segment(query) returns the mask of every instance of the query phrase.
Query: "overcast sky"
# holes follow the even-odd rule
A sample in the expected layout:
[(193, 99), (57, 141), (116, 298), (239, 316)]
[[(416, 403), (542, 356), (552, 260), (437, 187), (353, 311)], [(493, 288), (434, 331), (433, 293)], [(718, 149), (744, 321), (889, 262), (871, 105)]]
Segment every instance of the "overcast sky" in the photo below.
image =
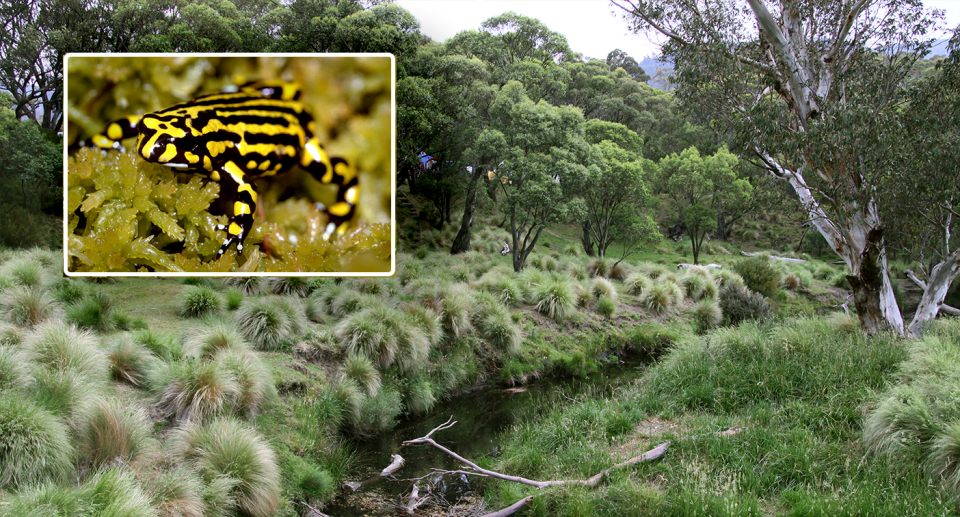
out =
[[(541, 0), (513, 1), (491, 0), (397, 0), (397, 4), (412, 13), (421, 22), (421, 32), (435, 40), (441, 42), (463, 30), (476, 30), (484, 20), (509, 11), (538, 19), (551, 29), (564, 35), (573, 50), (586, 56), (604, 59), (611, 50), (620, 48), (639, 61), (644, 57), (658, 53), (658, 42), (643, 35), (629, 34), (627, 24), (620, 14), (622, 10), (611, 5), (608, 0)], [(955, 28), (960, 24), (960, 0), (924, 0), (925, 5), (947, 10), (947, 27)]]

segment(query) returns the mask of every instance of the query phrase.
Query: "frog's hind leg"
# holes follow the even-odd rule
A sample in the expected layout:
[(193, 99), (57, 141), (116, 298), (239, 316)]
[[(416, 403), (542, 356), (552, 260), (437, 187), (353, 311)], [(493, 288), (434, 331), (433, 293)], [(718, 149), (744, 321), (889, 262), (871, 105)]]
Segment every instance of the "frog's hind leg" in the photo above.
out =
[(253, 225), (253, 214), (256, 210), (257, 202), (257, 194), (252, 184), (246, 182), (244, 172), (232, 161), (227, 161), (220, 169), (211, 174), (212, 179), (219, 181), (221, 188), (221, 196), (228, 192), (233, 192), (232, 214), (228, 218), (228, 224), (217, 225), (216, 230), (227, 231), (227, 237), (216, 255), (219, 259), (232, 244), (236, 243), (238, 254), (243, 254), (243, 244)]
[(138, 136), (138, 123), (141, 117), (142, 116), (130, 116), (115, 120), (108, 123), (104, 131), (87, 139), (76, 142), (70, 149), (71, 152), (82, 147), (96, 147), (104, 151), (114, 150), (123, 151), (123, 147), (120, 142), (125, 139)]
[(360, 193), (356, 169), (345, 160), (338, 157), (330, 157), (320, 144), (318, 138), (314, 137), (307, 142), (301, 161), (301, 166), (321, 183), (338, 185), (336, 202), (330, 206), (323, 206), (324, 210), (328, 216), (328, 223), (324, 231), (323, 239), (328, 241), (335, 232), (339, 236), (345, 233), (349, 223), (355, 214), (357, 201)]

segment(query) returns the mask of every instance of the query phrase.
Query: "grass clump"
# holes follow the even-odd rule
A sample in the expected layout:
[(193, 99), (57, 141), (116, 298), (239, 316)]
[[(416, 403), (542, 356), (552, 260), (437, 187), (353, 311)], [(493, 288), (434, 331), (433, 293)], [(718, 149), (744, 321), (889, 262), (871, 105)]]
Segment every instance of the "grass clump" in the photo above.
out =
[(301, 334), (304, 326), (299, 310), (290, 298), (258, 298), (245, 301), (235, 313), (239, 329), (243, 336), (259, 350), (268, 351), (278, 351), (293, 343)]
[(178, 313), (181, 317), (192, 318), (202, 317), (207, 315), (219, 313), (222, 309), (223, 303), (218, 293), (210, 287), (203, 285), (187, 285), (182, 289), (178, 295), (176, 303), (178, 309)]
[(105, 332), (111, 330), (113, 322), (110, 316), (110, 306), (106, 298), (99, 296), (89, 296), (82, 300), (71, 305), (66, 310), (66, 321), (81, 328)]
[(595, 278), (592, 285), (591, 290), (595, 298), (599, 299), (605, 296), (611, 298), (615, 303), (617, 300), (617, 290), (611, 281), (604, 278)]
[(270, 517), (275, 515), (280, 504), (280, 472), (274, 452), (257, 432), (233, 419), (221, 419), (205, 424), (192, 423), (181, 428), (171, 440), (172, 452), (192, 466), (207, 483), (217, 480), (228, 481), (229, 495), (234, 502), (234, 510), (252, 517)]
[(522, 290), (517, 282), (510, 273), (498, 270), (492, 270), (480, 278), (477, 283), (477, 288), (495, 295), (505, 305), (513, 307), (517, 306), (522, 302), (523, 296)]
[(375, 396), (379, 390), (381, 383), (380, 373), (369, 358), (363, 355), (352, 354), (348, 356), (343, 366), (343, 372), (344, 376), (354, 381), (363, 388), (368, 396)]
[(696, 332), (701, 334), (720, 325), (723, 319), (723, 314), (717, 301), (710, 299), (704, 299), (697, 304), (693, 309), (692, 315), (693, 325)]
[(218, 415), (229, 413), (240, 394), (240, 386), (233, 374), (216, 363), (192, 359), (181, 362), (165, 365), (162, 371), (150, 376), (155, 391), (159, 392), (159, 399), (155, 407), (164, 412), (165, 416), (176, 420), (203, 421)]
[(26, 388), (32, 383), (32, 378), (27, 358), (16, 348), (12, 346), (4, 346), (0, 345), (0, 397), (9, 395), (4, 392), (15, 392)]
[(746, 285), (750, 290), (761, 294), (767, 297), (771, 296), (776, 293), (780, 282), (780, 274), (770, 263), (770, 259), (765, 256), (759, 256), (746, 259), (739, 262), (734, 265), (734, 269), (744, 281)]
[(240, 290), (235, 288), (231, 288), (226, 292), (226, 296), (225, 305), (228, 311), (234, 311), (240, 307), (243, 301), (244, 295)]
[(669, 312), (682, 303), (683, 297), (683, 293), (680, 287), (673, 282), (665, 281), (657, 281), (641, 295), (640, 304), (649, 311), (658, 314), (663, 314)]
[(716, 297), (718, 292), (717, 287), (713, 279), (707, 271), (703, 268), (691, 267), (680, 279), (681, 284), (687, 297), (694, 301), (699, 301), (705, 299), (712, 299)]
[(408, 411), (414, 414), (423, 414), (428, 412), (432, 409), (436, 402), (433, 387), (428, 378), (420, 376), (410, 381), (405, 400), (405, 405)]
[(145, 383), (147, 372), (151, 363), (156, 357), (143, 345), (125, 336), (113, 343), (107, 351), (107, 358), (110, 364), (111, 373), (114, 379), (128, 383), (136, 387), (143, 387)]
[(134, 407), (115, 399), (96, 399), (84, 412), (78, 434), (78, 452), (81, 458), (90, 462), (97, 467), (119, 460), (125, 462), (129, 462), (148, 450), (151, 427), (145, 416)]
[(647, 289), (652, 285), (653, 281), (645, 274), (638, 272), (628, 276), (624, 282), (624, 288), (628, 294), (635, 295), (642, 295), (646, 289)]
[(32, 288), (38, 288), (42, 285), (44, 278), (44, 274), (42, 266), (39, 262), (35, 261), (28, 257), (22, 256), (8, 261), (0, 269), (0, 273), (12, 279), (16, 285)]
[(463, 284), (456, 284), (445, 290), (441, 304), (441, 320), (447, 335), (456, 338), (462, 337), (472, 330), (471, 316), (474, 306), (473, 297), (468, 287)]
[(616, 311), (617, 305), (615, 298), (608, 295), (602, 295), (597, 301), (597, 312), (606, 318), (611, 318)]
[(744, 287), (731, 284), (720, 290), (719, 297), (719, 306), (728, 324), (735, 325), (747, 320), (763, 320), (769, 318), (771, 314), (770, 304), (759, 293), (755, 293)]
[(573, 284), (570, 280), (559, 278), (553, 278), (536, 287), (533, 292), (537, 311), (556, 321), (562, 321), (576, 310), (577, 304), (577, 297)]
[(41, 369), (57, 372), (70, 371), (92, 379), (106, 380), (109, 366), (106, 355), (100, 351), (98, 341), (92, 333), (78, 329), (59, 321), (51, 321), (37, 326), (25, 337), (24, 347)]
[(0, 487), (18, 487), (38, 484), (52, 480), (64, 480), (72, 467), (71, 461), (73, 450), (68, 428), (55, 416), (32, 402), (21, 397), (5, 394), (0, 400), (0, 464)]
[(307, 277), (288, 276), (274, 278), (269, 281), (269, 287), (272, 292), (277, 295), (288, 295), (302, 298), (307, 296), (310, 292), (310, 285), (311, 278)]
[(243, 351), (250, 351), (250, 346), (235, 324), (226, 320), (210, 320), (187, 330), (184, 334), (182, 341), (182, 348), (184, 353), (192, 357), (205, 358), (212, 358), (222, 351), (226, 350)]
[(512, 320), (508, 312), (504, 311), (494, 311), (482, 317), (477, 324), (477, 327), (484, 339), (495, 348), (503, 353), (510, 355), (516, 355), (520, 350), (523, 338), (521, 330)]
[(5, 290), (0, 300), (0, 304), (5, 310), (13, 323), (20, 326), (31, 327), (47, 319), (54, 313), (54, 301), (47, 293), (37, 288), (17, 286)]
[(219, 368), (230, 373), (237, 383), (238, 389), (232, 404), (234, 412), (246, 418), (253, 418), (277, 398), (276, 390), (272, 375), (256, 354), (246, 350), (234, 349), (220, 351), (215, 358), (214, 364)]

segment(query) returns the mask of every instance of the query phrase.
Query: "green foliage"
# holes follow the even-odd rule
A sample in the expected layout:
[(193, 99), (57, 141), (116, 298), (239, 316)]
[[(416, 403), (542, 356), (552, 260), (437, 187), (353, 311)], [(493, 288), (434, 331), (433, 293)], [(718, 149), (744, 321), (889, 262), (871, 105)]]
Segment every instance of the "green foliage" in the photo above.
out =
[(414, 414), (421, 414), (429, 412), (433, 407), (436, 401), (432, 384), (425, 376), (419, 376), (410, 381), (404, 401), (407, 410)]
[(277, 396), (273, 376), (269, 370), (261, 361), (257, 355), (249, 351), (240, 349), (224, 349), (217, 353), (214, 363), (216, 367), (230, 373), (236, 381), (238, 390), (232, 403), (234, 413), (249, 419), (254, 417), (276, 400)]
[(611, 318), (616, 311), (617, 305), (616, 299), (612, 296), (605, 294), (599, 297), (597, 301), (597, 312), (606, 318)]
[(53, 372), (72, 372), (97, 381), (104, 380), (108, 377), (108, 362), (106, 356), (100, 351), (98, 341), (93, 334), (54, 320), (37, 326), (25, 337), (24, 347), (41, 369)]
[(110, 317), (110, 312), (111, 308), (109, 299), (104, 296), (98, 296), (97, 292), (66, 308), (66, 321), (75, 325), (81, 328), (105, 332), (109, 331), (112, 327), (112, 320)]
[(642, 273), (637, 272), (629, 275), (624, 282), (624, 288), (626, 292), (632, 295), (641, 295), (648, 288), (652, 285), (652, 281), (649, 277)]
[(723, 314), (717, 301), (710, 299), (704, 299), (695, 306), (692, 313), (693, 321), (693, 326), (698, 333), (704, 333), (720, 324), (723, 320)]
[(551, 279), (535, 287), (534, 292), (534, 297), (537, 311), (556, 321), (562, 321), (575, 311), (577, 304), (577, 300), (575, 290), (571, 281), (563, 279)]
[(392, 429), (396, 424), (396, 419), (403, 410), (402, 398), (400, 392), (391, 385), (382, 386), (376, 397), (364, 397), (361, 403), (359, 419), (355, 421), (353, 431), (361, 435), (377, 434)]
[(373, 397), (379, 390), (381, 383), (380, 373), (369, 358), (364, 355), (351, 354), (347, 358), (343, 366), (343, 374), (348, 378), (353, 380), (366, 391), (367, 395)]
[(223, 303), (218, 293), (211, 288), (206, 286), (192, 285), (187, 285), (178, 294), (176, 303), (178, 307), (178, 312), (182, 317), (193, 318), (219, 313), (223, 307)]
[(631, 350), (654, 356), (658, 356), (667, 350), (680, 339), (680, 335), (671, 328), (652, 323), (635, 326), (628, 332), (625, 341), (626, 346)]
[(79, 426), (77, 451), (81, 458), (99, 467), (118, 460), (127, 463), (148, 451), (151, 426), (146, 417), (140, 410), (116, 399), (99, 399), (93, 401), (84, 411)]
[(484, 339), (495, 348), (508, 355), (513, 355), (519, 352), (523, 339), (523, 335), (519, 327), (511, 319), (509, 314), (505, 310), (492, 312), (482, 317), (477, 324), (477, 328)]
[(1, 396), (7, 396), (9, 392), (15, 392), (25, 388), (31, 383), (32, 379), (27, 359), (22, 352), (13, 346), (5, 345), (0, 345), (0, 392)]
[(640, 302), (646, 309), (656, 314), (663, 314), (672, 310), (681, 304), (683, 300), (683, 293), (681, 288), (673, 282), (667, 281), (657, 281), (641, 295)]
[(228, 350), (239, 351), (250, 351), (250, 346), (238, 329), (236, 325), (228, 320), (207, 320), (198, 325), (189, 328), (184, 334), (182, 340), (182, 347), (183, 353), (191, 357), (204, 358), (212, 358), (216, 356), (222, 351)]
[(699, 301), (705, 299), (712, 299), (716, 297), (718, 292), (717, 287), (711, 275), (701, 268), (694, 267), (689, 270), (679, 279), (687, 297), (695, 301)]
[(10, 320), (18, 326), (31, 327), (45, 320), (52, 315), (54, 308), (54, 301), (46, 292), (36, 288), (17, 286), (5, 290), (0, 297), (0, 305), (9, 316)]
[(764, 296), (770, 297), (777, 291), (780, 280), (780, 275), (778, 271), (770, 265), (769, 258), (762, 256), (757, 256), (746, 259), (736, 263), (733, 268), (742, 278), (749, 289)]
[(158, 371), (150, 373), (152, 389), (160, 395), (156, 407), (167, 416), (175, 419), (201, 422), (216, 416), (229, 413), (240, 394), (241, 387), (233, 373), (216, 363), (197, 360), (186, 361), (158, 366)]
[(127, 382), (136, 387), (144, 387), (147, 373), (151, 362), (156, 359), (146, 346), (125, 336), (115, 341), (107, 350), (107, 358), (110, 364), (111, 372), (114, 379)]
[(243, 301), (243, 294), (240, 290), (236, 289), (229, 289), (226, 294), (225, 307), (230, 311), (234, 311), (239, 308)]
[(19, 487), (39, 484), (51, 480), (62, 480), (66, 478), (71, 466), (73, 450), (68, 428), (52, 414), (22, 397), (5, 394), (0, 400), (0, 443), (4, 444), (0, 449), (0, 487)]
[(746, 288), (731, 284), (720, 290), (719, 297), (719, 306), (727, 323), (734, 325), (750, 320), (763, 320), (769, 318), (771, 314), (771, 307), (762, 295), (753, 292)]
[(267, 351), (276, 351), (291, 346), (302, 334), (304, 327), (303, 317), (296, 302), (288, 298), (256, 298), (246, 300), (235, 312), (235, 316), (238, 323), (239, 330), (248, 341), (254, 344), (257, 349)]

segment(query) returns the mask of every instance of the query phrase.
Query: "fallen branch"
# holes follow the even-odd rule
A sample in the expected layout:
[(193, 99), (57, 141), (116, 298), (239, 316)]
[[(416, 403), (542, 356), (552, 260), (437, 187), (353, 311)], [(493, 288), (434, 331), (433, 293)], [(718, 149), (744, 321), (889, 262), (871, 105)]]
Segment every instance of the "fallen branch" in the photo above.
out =
[[(719, 269), (723, 267), (718, 264), (712, 263), (705, 265), (699, 265), (702, 267), (712, 269)], [(685, 263), (681, 263), (677, 265), (677, 269), (685, 269), (696, 266), (693, 264)]]
[[(773, 255), (769, 255), (769, 258), (783, 261), (787, 262), (804, 263), (808, 261), (804, 259), (800, 259), (784, 257)], [(741, 251), (741, 255), (751, 257), (759, 255), (762, 253)]]
[(314, 515), (310, 517), (331, 517), (321, 512), (315, 508), (306, 503), (301, 501), (300, 504), (301, 504), (306, 507), (312, 511)]
[(534, 496), (532, 495), (526, 497), (522, 499), (510, 506), (495, 512), (486, 514), (481, 517), (506, 517), (513, 514), (524, 507), (532, 500)]
[(389, 476), (404, 466), (405, 462), (404, 457), (395, 454), (391, 456), (392, 463), (382, 470), (380, 474), (381, 477)]
[(421, 498), (419, 496), (419, 485), (414, 484), (413, 488), (409, 497), (409, 501), (406, 507), (406, 513), (412, 516), (417, 507), (418, 507), (426, 501), (427, 497)]
[(540, 489), (553, 486), (564, 485), (581, 485), (591, 487), (595, 486), (601, 479), (613, 469), (659, 458), (664, 454), (670, 442), (665, 442), (641, 455), (615, 465), (585, 480), (560, 480), (538, 481), (516, 476), (512, 476), (481, 468), (476, 464), (459, 455), (438, 443), (430, 437), (436, 431), (448, 429), (457, 423), (451, 417), (447, 422), (435, 428), (423, 437), (402, 442), (402, 446), (426, 444), (431, 445), (464, 464), (470, 469), (487, 476), (508, 481), (529, 485)]
[[(911, 270), (906, 270), (905, 273), (907, 277), (923, 290), (927, 290), (927, 286), (926, 282), (917, 277), (915, 273)], [(944, 303), (941, 303), (940, 307), (940, 311), (956, 316), (960, 316), (960, 309), (955, 308)]]

